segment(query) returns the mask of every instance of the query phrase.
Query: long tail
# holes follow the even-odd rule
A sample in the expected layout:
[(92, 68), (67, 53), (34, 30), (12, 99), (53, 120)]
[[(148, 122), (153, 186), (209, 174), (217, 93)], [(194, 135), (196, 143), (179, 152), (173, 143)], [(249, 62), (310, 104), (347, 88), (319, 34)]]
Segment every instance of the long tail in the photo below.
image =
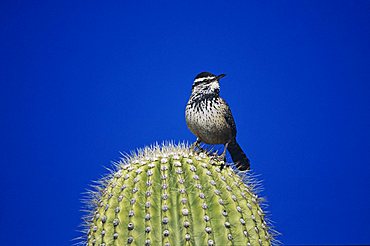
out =
[(250, 161), (239, 145), (236, 141), (236, 139), (235, 139), (231, 141), (228, 146), (227, 149), (229, 152), (233, 161), (236, 165), (237, 168), (241, 171), (249, 170), (250, 168)]

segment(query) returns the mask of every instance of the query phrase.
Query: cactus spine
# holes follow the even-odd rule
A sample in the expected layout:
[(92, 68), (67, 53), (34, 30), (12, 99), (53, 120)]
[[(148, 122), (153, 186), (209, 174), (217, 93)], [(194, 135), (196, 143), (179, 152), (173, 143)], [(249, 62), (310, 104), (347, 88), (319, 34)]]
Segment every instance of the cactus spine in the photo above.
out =
[(259, 203), (258, 195), (253, 194), (252, 189), (244, 183), (239, 175), (229, 167), (220, 168), (222, 161), (215, 160), (205, 153), (194, 153), (185, 145), (177, 146), (169, 145), (161, 147), (146, 148), (136, 155), (122, 160), (117, 166), (117, 170), (101, 181), (102, 184), (92, 200), (93, 209), (87, 223), (87, 245), (222, 245), (271, 245), (272, 238)]

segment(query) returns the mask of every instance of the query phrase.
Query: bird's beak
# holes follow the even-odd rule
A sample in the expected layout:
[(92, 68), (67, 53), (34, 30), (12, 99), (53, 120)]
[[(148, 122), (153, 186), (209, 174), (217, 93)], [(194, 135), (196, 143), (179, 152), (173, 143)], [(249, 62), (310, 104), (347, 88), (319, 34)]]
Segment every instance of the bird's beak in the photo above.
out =
[(221, 74), (216, 77), (217, 79), (218, 80), (219, 80), (227, 75), (225, 74)]

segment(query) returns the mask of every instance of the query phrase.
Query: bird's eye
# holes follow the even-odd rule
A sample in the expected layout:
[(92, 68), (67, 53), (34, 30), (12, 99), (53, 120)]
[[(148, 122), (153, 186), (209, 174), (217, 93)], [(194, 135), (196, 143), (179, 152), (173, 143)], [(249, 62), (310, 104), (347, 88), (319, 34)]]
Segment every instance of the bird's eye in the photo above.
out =
[(197, 81), (194, 83), (198, 85), (199, 84), (205, 83), (209, 80), (206, 79), (204, 80)]

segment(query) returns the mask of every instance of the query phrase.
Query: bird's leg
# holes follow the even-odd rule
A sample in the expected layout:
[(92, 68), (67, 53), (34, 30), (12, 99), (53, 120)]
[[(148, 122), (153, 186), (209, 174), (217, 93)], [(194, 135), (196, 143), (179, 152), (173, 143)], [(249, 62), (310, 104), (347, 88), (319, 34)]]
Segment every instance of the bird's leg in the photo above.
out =
[(224, 147), (224, 149), (221, 155), (218, 155), (216, 150), (215, 154), (214, 152), (214, 157), (212, 157), (219, 161), (222, 161), (222, 164), (220, 166), (221, 172), (225, 166), (226, 160), (226, 151), (229, 144), (229, 142), (227, 142)]
[(224, 161), (223, 165), (222, 163), (220, 170), (221, 168), (221, 172), (225, 166), (226, 160), (226, 151), (229, 144), (229, 142), (228, 142), (224, 145), (224, 149), (223, 152), (220, 157), (220, 159)]
[(196, 147), (198, 147), (201, 141), (200, 141), (198, 137), (195, 142), (190, 146), (190, 150), (191, 149), (195, 150)]
[(229, 142), (228, 142), (224, 145), (224, 149), (223, 152), (220, 157), (221, 158), (226, 162), (226, 151), (229, 144)]
[(197, 148), (201, 151), (203, 152), (205, 151), (200, 145), (201, 141), (198, 137), (195, 142), (190, 146), (190, 149), (195, 150), (195, 148)]

